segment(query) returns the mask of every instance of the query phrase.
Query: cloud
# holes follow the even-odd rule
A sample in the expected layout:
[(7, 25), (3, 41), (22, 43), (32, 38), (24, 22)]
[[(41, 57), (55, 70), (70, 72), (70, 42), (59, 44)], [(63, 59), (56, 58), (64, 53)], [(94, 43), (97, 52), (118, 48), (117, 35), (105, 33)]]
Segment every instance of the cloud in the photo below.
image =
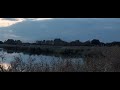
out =
[(49, 20), (53, 18), (0, 18), (0, 27), (7, 27), (18, 23), (21, 22), (28, 20), (29, 21), (40, 21), (43, 20), (41, 21), (45, 20)]
[(50, 20), (54, 18), (34, 18), (33, 21), (37, 21), (46, 20)]
[(50, 20), (54, 18), (26, 18), (27, 21), (39, 21)]
[(25, 20), (26, 19), (20, 18), (0, 18), (0, 27), (7, 27), (15, 24), (21, 22)]
[(16, 18), (3, 18), (0, 20), (5, 20), (14, 21), (18, 21), (18, 19)]

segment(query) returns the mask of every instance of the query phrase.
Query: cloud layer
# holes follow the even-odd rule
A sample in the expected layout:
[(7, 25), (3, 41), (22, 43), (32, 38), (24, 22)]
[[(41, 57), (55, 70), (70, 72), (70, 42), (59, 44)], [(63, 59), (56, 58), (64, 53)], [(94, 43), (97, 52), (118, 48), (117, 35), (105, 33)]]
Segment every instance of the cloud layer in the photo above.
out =
[(23, 21), (25, 19), (21, 18), (0, 18), (0, 27), (7, 27), (12, 25)]
[(14, 24), (16, 24), (20, 22), (22, 22), (26, 20), (35, 21), (46, 20), (53, 19), (51, 18), (0, 18), (0, 27), (6, 27), (10, 26)]

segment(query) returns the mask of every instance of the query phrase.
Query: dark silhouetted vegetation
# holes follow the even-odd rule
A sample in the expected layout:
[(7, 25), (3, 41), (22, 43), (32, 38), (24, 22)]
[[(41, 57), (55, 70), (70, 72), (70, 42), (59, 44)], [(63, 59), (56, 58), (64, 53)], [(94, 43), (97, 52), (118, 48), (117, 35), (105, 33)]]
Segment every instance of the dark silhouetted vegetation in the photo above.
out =
[[(88, 40), (90, 41), (81, 42), (80, 40), (77, 40), (69, 42), (64, 41), (59, 38), (58, 39), (50, 40), (37, 41), (33, 43), (25, 42), (27, 43), (23, 42), (25, 43), (21, 42), (23, 41), (10, 39), (4, 41), (3, 43), (1, 40), (0, 48), (5, 48), (3, 49), (10, 53), (11, 51), (11, 53), (14, 52), (23, 52), (29, 54), (34, 54), (41, 55), (39, 54), (51, 55), (53, 54), (59, 56), (57, 55), (69, 56), (67, 55), (72, 56), (82, 56), (85, 50), (82, 49), (86, 46), (91, 47), (95, 46), (96, 47), (103, 47), (108, 46), (106, 47), (116, 46), (120, 46), (120, 42), (117, 42), (105, 43), (98, 41), (100, 40), (94, 39), (92, 41)], [(81, 47), (83, 48), (78, 48)]]
[(39, 41), (39, 40), (33, 43), (29, 43), (29, 42), (24, 43), (20, 40), (16, 40), (10, 39), (3, 41), (5, 42), (0, 41), (0, 44), (15, 45), (27, 46), (34, 45), (47, 45), (50, 46), (48, 45), (55, 46), (113, 46), (117, 45), (120, 46), (120, 42), (115, 41), (110, 43), (99, 42), (101, 41), (97, 39), (94, 39), (90, 41), (91, 40), (83, 42), (82, 42), (79, 40), (72, 41), (70, 42), (64, 41), (59, 38), (56, 39), (52, 40), (45, 40)]

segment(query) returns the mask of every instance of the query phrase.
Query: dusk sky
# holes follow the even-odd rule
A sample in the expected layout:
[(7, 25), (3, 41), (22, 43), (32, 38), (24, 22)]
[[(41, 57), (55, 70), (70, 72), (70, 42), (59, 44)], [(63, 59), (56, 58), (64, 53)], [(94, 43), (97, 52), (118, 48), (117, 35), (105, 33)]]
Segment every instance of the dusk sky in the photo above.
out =
[(0, 18), (0, 40), (3, 41), (9, 39), (19, 39), (23, 41), (28, 41), (45, 40), (49, 40), (57, 38), (60, 38), (67, 41), (77, 40), (84, 41), (95, 39), (99, 39), (100, 41), (107, 42), (116, 41), (120, 41), (120, 18)]

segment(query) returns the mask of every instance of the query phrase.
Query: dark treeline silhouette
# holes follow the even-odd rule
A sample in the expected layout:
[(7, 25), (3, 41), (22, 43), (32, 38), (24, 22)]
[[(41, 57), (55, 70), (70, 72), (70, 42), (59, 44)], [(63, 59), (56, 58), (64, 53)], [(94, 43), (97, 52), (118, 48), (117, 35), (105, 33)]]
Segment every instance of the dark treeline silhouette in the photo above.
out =
[(120, 46), (120, 42), (116, 42), (116, 41), (108, 43), (100, 42), (100, 40), (96, 39), (94, 39), (90, 41), (90, 40), (83, 42), (82, 42), (78, 40), (72, 41), (70, 42), (64, 41), (59, 38), (52, 40), (46, 40), (36, 41), (35, 43), (31, 43), (27, 42), (29, 43), (24, 43), (20, 40), (16, 40), (10, 39), (3, 41), (5, 42), (0, 41), (0, 44), (17, 45), (21, 45), (25, 46), (32, 45), (45, 45), (60, 46), (112, 46), (116, 45)]
[(7, 39), (9, 40), (5, 40), (3, 43), (2, 41), (0, 42), (4, 44), (17, 45), (21, 45), (22, 43), (23, 42), (19, 40)]
[[(17, 53), (21, 52), (25, 54), (28, 54), (33, 55), (33, 54), (37, 55), (41, 55), (41, 54), (45, 55), (49, 55), (64, 56), (69, 56), (74, 57), (83, 56), (84, 53), (89, 51), (91, 46), (95, 46), (94, 49), (97, 46), (101, 47), (108, 46), (106, 47), (117, 46), (115, 45), (120, 46), (120, 42), (115, 42), (107, 43), (101, 42), (97, 39), (94, 39), (90, 41), (90, 40), (83, 42), (82, 42), (79, 40), (77, 40), (69, 42), (64, 41), (58, 38), (58, 39), (51, 40), (47, 40), (37, 41), (33, 43), (25, 42), (21, 42), (23, 41), (10, 39), (3, 41), (5, 42), (0, 41), (0, 48), (4, 48), (2, 49), (6, 51), (9, 53), (17, 52)], [(87, 47), (84, 47), (85, 46)]]

